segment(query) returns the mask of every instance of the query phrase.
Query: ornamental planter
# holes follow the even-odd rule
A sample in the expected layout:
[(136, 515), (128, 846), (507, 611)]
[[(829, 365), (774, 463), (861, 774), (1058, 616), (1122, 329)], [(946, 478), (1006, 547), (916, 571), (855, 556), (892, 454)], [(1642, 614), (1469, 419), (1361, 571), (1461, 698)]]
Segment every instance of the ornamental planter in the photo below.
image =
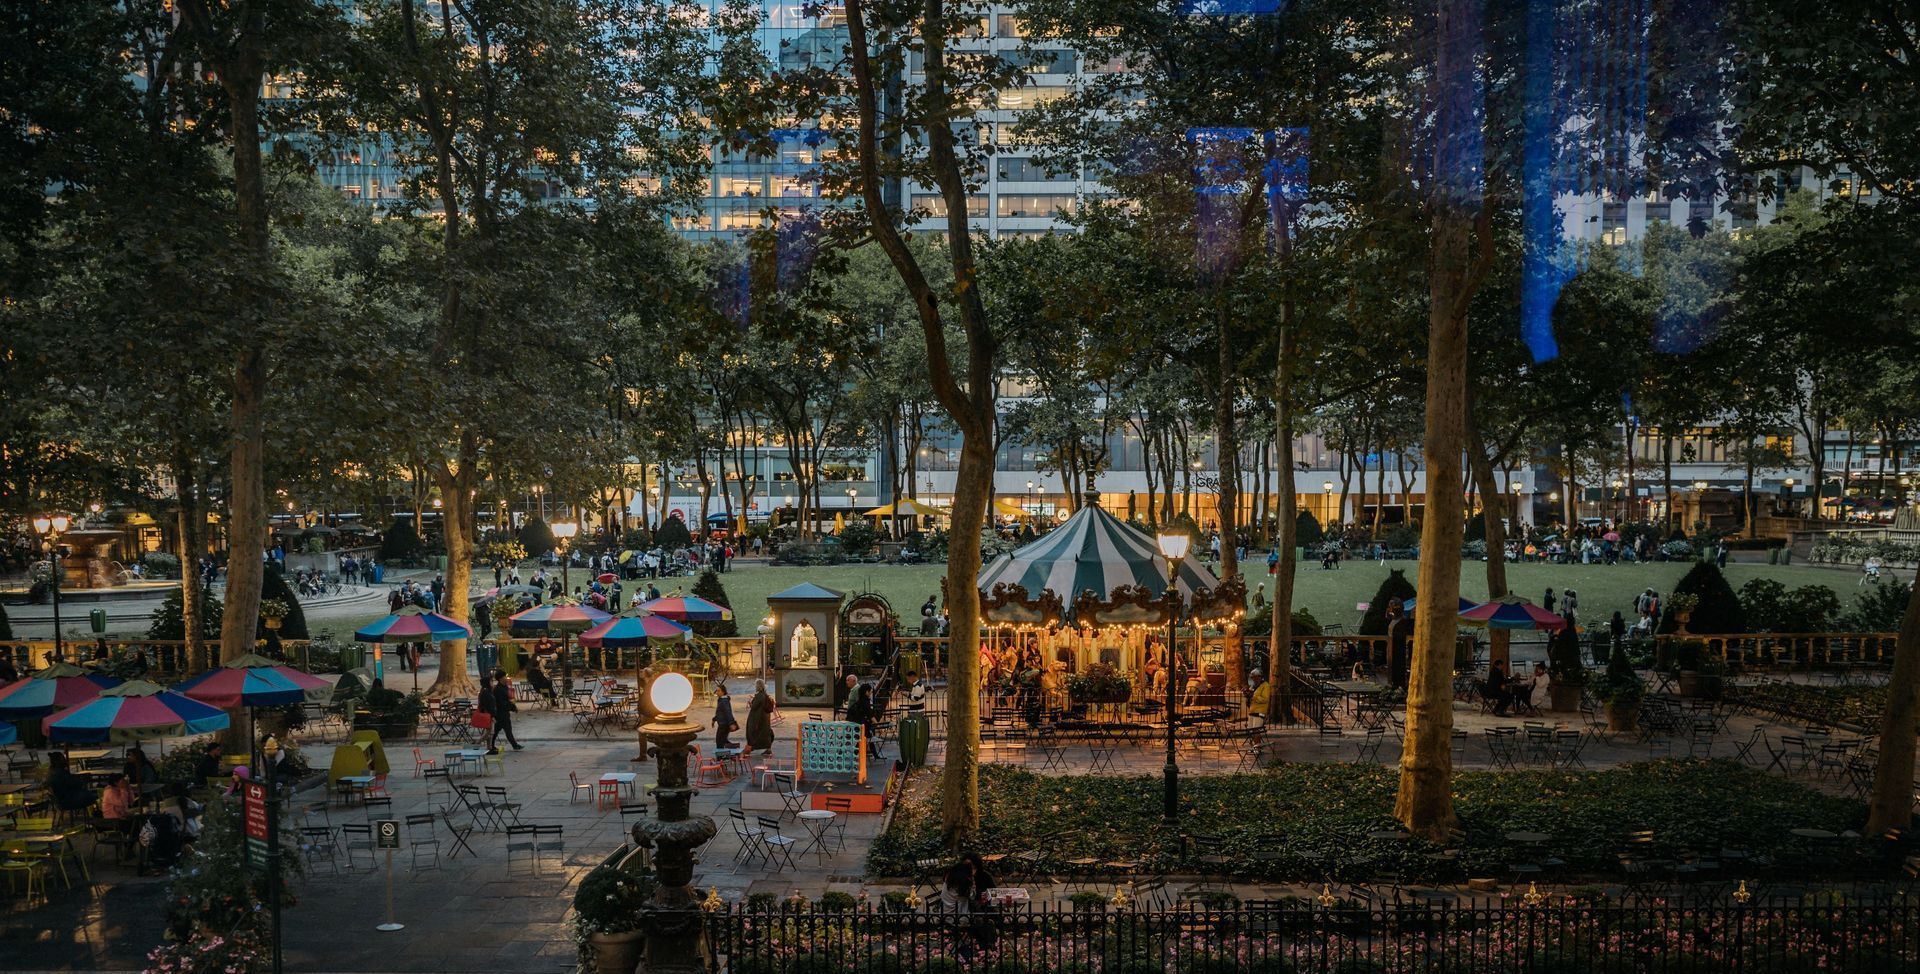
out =
[(644, 932), (639, 930), (614, 933), (593, 933), (588, 936), (588, 941), (594, 948), (593, 970), (600, 974), (631, 974), (637, 968), (644, 946)]
[(1686, 697), (1712, 700), (1719, 699), (1722, 694), (1723, 682), (1721, 675), (1717, 673), (1684, 670), (1679, 673), (1678, 690), (1681, 696)]
[(1635, 728), (1640, 707), (1636, 701), (1631, 703), (1607, 703), (1604, 709), (1609, 732), (1618, 733), (1632, 732)]
[(1549, 688), (1550, 698), (1550, 709), (1555, 712), (1579, 712), (1582, 696), (1582, 687), (1576, 685), (1550, 684)]

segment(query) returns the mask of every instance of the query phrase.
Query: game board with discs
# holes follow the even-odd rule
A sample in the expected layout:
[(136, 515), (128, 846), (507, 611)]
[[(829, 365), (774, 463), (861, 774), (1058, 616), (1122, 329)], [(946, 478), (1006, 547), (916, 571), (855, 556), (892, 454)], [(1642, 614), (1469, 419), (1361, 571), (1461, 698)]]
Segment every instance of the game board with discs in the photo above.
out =
[(802, 777), (808, 780), (836, 777), (864, 784), (867, 778), (865, 741), (860, 725), (852, 722), (807, 720), (800, 723), (800, 737), (798, 747), (798, 769)]

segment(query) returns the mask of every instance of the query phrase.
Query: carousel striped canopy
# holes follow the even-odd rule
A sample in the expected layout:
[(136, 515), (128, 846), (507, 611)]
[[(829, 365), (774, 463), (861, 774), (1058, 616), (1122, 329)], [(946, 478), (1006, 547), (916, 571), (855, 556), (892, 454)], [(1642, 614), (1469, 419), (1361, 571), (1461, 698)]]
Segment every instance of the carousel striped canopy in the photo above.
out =
[[(1031, 600), (1048, 591), (1058, 596), (1066, 621), (1092, 624), (1093, 620), (1073, 620), (1074, 602), (1084, 592), (1091, 592), (1103, 603), (1112, 602), (1116, 589), (1140, 588), (1157, 600), (1166, 591), (1167, 565), (1154, 537), (1090, 503), (1047, 535), (1009, 554), (998, 557), (980, 573), (978, 587), (985, 598), (1000, 584), (1016, 584), (1024, 588)], [(1194, 558), (1188, 558), (1181, 563), (1177, 585), (1187, 612), (1194, 610), (1196, 590), (1212, 592), (1221, 582)], [(998, 621), (1026, 621), (1016, 613), (998, 612), (993, 599), (985, 599), (986, 618)], [(1202, 604), (1202, 615), (1214, 607)]]

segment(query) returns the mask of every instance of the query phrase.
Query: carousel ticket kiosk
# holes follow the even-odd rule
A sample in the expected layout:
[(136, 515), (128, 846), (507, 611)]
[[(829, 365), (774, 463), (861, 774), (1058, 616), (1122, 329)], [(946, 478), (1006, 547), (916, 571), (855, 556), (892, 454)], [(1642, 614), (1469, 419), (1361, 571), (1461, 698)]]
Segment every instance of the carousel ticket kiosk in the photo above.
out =
[(843, 593), (807, 582), (768, 597), (767, 603), (775, 624), (770, 647), (774, 677), (774, 695), (778, 705), (830, 710), (834, 705), (834, 679), (839, 667), (841, 650), (839, 624)]

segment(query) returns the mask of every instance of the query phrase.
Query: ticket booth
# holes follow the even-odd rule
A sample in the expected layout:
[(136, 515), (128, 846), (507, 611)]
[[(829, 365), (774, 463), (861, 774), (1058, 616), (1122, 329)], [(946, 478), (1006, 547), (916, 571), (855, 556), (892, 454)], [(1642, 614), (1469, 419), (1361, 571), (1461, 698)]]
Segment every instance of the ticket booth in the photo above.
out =
[(828, 710), (834, 705), (834, 678), (840, 663), (841, 649), (839, 623), (843, 593), (807, 582), (768, 597), (767, 602), (773, 621), (771, 649), (776, 703), (781, 705)]

